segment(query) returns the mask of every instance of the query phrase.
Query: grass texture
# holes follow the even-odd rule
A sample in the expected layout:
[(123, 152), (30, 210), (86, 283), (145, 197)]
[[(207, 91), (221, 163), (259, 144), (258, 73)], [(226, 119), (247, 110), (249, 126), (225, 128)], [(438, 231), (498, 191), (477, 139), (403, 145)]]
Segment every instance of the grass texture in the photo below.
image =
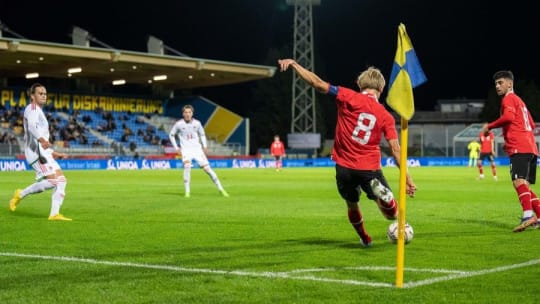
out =
[[(513, 233), (511, 229), (519, 223), (521, 208), (505, 168), (499, 168), (499, 181), (490, 180), (489, 171), (485, 180), (477, 180), (477, 168), (455, 167), (423, 167), (409, 169), (418, 187), (417, 197), (406, 199), (406, 218), (415, 230), (414, 240), (405, 246), (404, 288), (396, 288), (396, 246), (387, 240), (386, 231), (391, 221), (385, 220), (374, 203), (363, 196), (360, 203), (366, 227), (373, 239), (373, 248), (362, 248), (347, 218), (346, 207), (336, 190), (334, 168), (286, 168), (279, 173), (271, 169), (219, 169), (215, 170), (231, 197), (221, 197), (208, 176), (200, 169), (192, 170), (191, 198), (183, 198), (182, 170), (99, 171), (65, 171), (68, 183), (62, 214), (73, 218), (73, 222), (52, 222), (47, 220), (52, 190), (25, 198), (14, 213), (8, 210), (8, 201), (16, 188), (23, 188), (33, 181), (33, 172), (5, 172), (0, 175), (0, 196), (5, 207), (0, 212), (0, 303), (471, 303), (531, 303), (537, 300), (537, 284), (540, 277), (540, 230), (529, 229), (521, 233)], [(387, 178), (398, 197), (398, 168), (383, 168)]]

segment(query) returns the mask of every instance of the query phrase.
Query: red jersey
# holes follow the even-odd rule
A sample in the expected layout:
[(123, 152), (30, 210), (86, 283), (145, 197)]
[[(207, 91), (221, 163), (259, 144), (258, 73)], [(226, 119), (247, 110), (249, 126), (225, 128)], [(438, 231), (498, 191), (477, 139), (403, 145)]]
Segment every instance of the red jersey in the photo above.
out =
[(480, 153), (493, 153), (493, 149), (494, 135), (492, 131), (488, 131), (488, 132), (487, 136), (484, 132), (480, 132), (479, 137), (481, 146)]
[(501, 102), (501, 116), (496, 120), (488, 124), (488, 128), (490, 129), (502, 127), (502, 131), (505, 142), (504, 151), (510, 156), (517, 153), (530, 153), (538, 155), (538, 150), (534, 135), (534, 128), (535, 124), (532, 117), (522, 99), (513, 92), (510, 92), (504, 96)]
[(378, 101), (376, 96), (364, 92), (360, 93), (347, 88), (342, 87), (330, 86), (329, 90), (329, 94), (336, 96), (337, 114), (337, 123), (335, 131), (335, 137), (332, 158), (337, 164), (343, 167), (359, 170), (379, 170), (381, 167), (381, 160), (380, 143), (383, 136), (388, 140), (398, 138), (393, 116)]
[(274, 156), (282, 156), (285, 154), (285, 150), (284, 145), (281, 141), (273, 141), (270, 147), (270, 154)]

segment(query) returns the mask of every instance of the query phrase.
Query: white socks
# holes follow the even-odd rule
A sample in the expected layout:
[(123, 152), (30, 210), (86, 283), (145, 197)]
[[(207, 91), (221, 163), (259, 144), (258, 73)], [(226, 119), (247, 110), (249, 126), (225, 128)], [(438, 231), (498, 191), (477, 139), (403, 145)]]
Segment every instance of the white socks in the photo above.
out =
[(204, 167), (205, 172), (209, 175), (212, 180), (217, 187), (219, 191), (223, 191), (223, 188), (218, 178), (216, 173), (208, 166)]
[(185, 193), (190, 193), (190, 177), (191, 167), (184, 167), (183, 177), (184, 179), (184, 183)]
[(34, 194), (39, 193), (52, 188), (55, 186), (51, 180), (47, 179), (43, 179), (42, 181), (36, 182), (25, 188), (25, 189), (21, 191), (21, 198), (23, 198), (28, 195), (30, 194)]
[(44, 179), (40, 181), (34, 183), (22, 190), (20, 195), (22, 199), (23, 198), (28, 195), (33, 194), (40, 193), (46, 190), (53, 188), (51, 207), (50, 214), (52, 216), (60, 213), (60, 208), (62, 205), (65, 195), (65, 191), (67, 183), (66, 177), (62, 175), (54, 179)]
[(50, 216), (56, 215), (60, 213), (60, 208), (62, 205), (65, 195), (65, 189), (67, 184), (67, 180), (64, 176), (60, 176), (56, 178), (57, 184), (55, 189), (52, 195), (52, 201), (50, 213)]

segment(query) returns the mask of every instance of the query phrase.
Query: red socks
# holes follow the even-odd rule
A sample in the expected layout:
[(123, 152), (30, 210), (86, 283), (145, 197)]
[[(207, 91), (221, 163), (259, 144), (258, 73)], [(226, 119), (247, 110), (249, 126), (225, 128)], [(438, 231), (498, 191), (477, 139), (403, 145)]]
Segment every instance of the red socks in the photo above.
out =
[(349, 221), (359, 236), (363, 235), (367, 235), (367, 233), (364, 228), (362, 216), (359, 210), (348, 209), (348, 215)]
[(531, 202), (532, 208), (534, 211), (537, 217), (540, 218), (540, 200), (535, 193), (532, 190), (530, 191), (531, 195)]
[(483, 173), (483, 166), (480, 164), (477, 165), (477, 166), (479, 170), (479, 174), (482, 175)]
[(531, 198), (532, 197), (531, 192), (527, 184), (522, 184), (516, 188), (517, 194), (522, 207), (523, 211), (532, 211), (532, 207)]

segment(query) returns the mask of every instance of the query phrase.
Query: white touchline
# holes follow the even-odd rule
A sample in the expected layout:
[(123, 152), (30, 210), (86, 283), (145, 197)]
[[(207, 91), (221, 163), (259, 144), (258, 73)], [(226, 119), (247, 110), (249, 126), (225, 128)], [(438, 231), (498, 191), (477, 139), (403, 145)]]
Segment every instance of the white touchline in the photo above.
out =
[[(144, 264), (139, 263), (107, 261), (84, 258), (60, 256), (51, 256), (32, 254), (26, 254), (7, 252), (0, 252), (0, 256), (4, 256), (48, 260), (75, 262), (102, 265), (164, 270), (180, 272), (199, 273), (244, 276), (289, 279), (325, 282), (349, 285), (360, 285), (374, 287), (388, 287), (392, 288), (396, 286), (390, 283), (337, 279), (312, 276), (308, 275), (300, 276), (296, 275), (301, 273), (339, 271), (339, 268), (298, 269), (286, 272), (253, 272), (237, 270), (222, 270), (198, 268), (191, 268), (168, 265)], [(523, 263), (515, 264), (488, 269), (473, 271), (434, 269), (405, 268), (404, 271), (415, 272), (448, 273), (451, 275), (413, 282), (404, 283), (404, 288), (412, 288), (425, 285), (433, 284), (439, 282), (482, 275), (499, 272), (540, 264), (540, 259), (527, 261)], [(340, 269), (353, 270), (382, 271), (395, 271), (395, 267), (381, 266), (361, 266), (357, 267), (344, 267)]]

